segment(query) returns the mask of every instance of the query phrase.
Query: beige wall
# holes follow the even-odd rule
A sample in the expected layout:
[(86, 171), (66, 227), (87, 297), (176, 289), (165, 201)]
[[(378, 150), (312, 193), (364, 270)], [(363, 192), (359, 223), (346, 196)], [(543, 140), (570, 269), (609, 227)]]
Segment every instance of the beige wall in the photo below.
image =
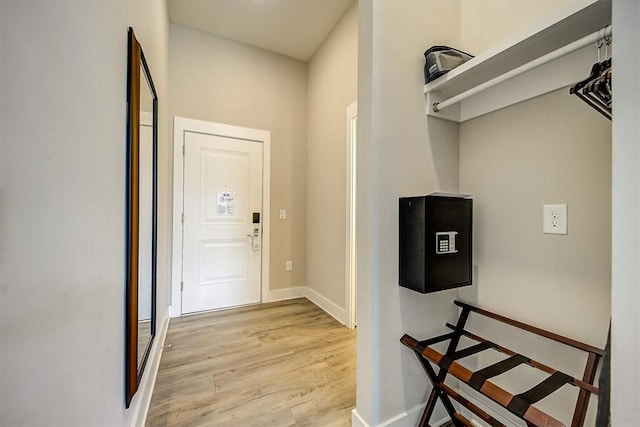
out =
[[(271, 290), (304, 285), (305, 278), (306, 180), (306, 119), (307, 65), (303, 62), (172, 23), (170, 36), (170, 81), (171, 115), (271, 131), (271, 209), (270, 286)], [(294, 272), (285, 272), (285, 260), (294, 260)], [(287, 209), (287, 220), (279, 220), (279, 209)]]
[(167, 81), (169, 20), (165, 1), (125, 2), (34, 2), (4, 1), (0, 5), (0, 170), (0, 331), (2, 338), (0, 388), (0, 425), (126, 426), (135, 423), (135, 415), (142, 405), (140, 389), (128, 410), (124, 409), (125, 277), (125, 224), (127, 27), (132, 25), (145, 53), (159, 97), (159, 175), (157, 328), (168, 318), (167, 304), (169, 228), (169, 131)]
[[(413, 425), (427, 385), (416, 361), (396, 343), (403, 331), (422, 338), (441, 333), (444, 320), (455, 312), (448, 309), (456, 296), (600, 346), (604, 343), (609, 318), (611, 253), (610, 216), (611, 178), (610, 123), (562, 90), (459, 125), (424, 116), (421, 74), (423, 51), (432, 44), (449, 44), (477, 54), (575, 2), (463, 0), (459, 2), (360, 2), (359, 112), (358, 294), (358, 375), (357, 414), (371, 426), (399, 416), (394, 425)], [(423, 296), (397, 287), (397, 196), (423, 194), (438, 190), (467, 192), (474, 196), (474, 283), (473, 287)], [(569, 207), (569, 236), (542, 235), (542, 203), (567, 203)]]
[(577, 4), (590, 2), (592, 0), (461, 0), (460, 37), (460, 48), (473, 55), (477, 55), (499, 43), (503, 42), (505, 38), (513, 37), (534, 26), (538, 25), (559, 13), (562, 9)]
[[(460, 296), (481, 306), (599, 347), (604, 347), (611, 314), (611, 123), (573, 96), (566, 88), (460, 124), (460, 191), (474, 195), (474, 286), (460, 290)], [(492, 1), (462, 1), (461, 49), (469, 51), (483, 50), (537, 24), (575, 2), (520, 1), (516, 2)], [(511, 336), (511, 345), (525, 353), (575, 376), (582, 376), (581, 359), (573, 352), (561, 353), (557, 345)], [(542, 233), (542, 206), (554, 203), (568, 204), (568, 235), (548, 235)], [(570, 403), (575, 396), (566, 395), (544, 403), (542, 407), (566, 422), (571, 418)], [(483, 333), (495, 338), (495, 326), (485, 325)], [(596, 409), (593, 401), (589, 411), (591, 423)]]
[[(482, 307), (599, 347), (604, 347), (610, 317), (611, 277), (611, 123), (563, 89), (464, 123), (460, 127), (460, 190), (474, 196), (474, 286), (460, 290), (461, 297)], [(527, 349), (533, 341), (522, 344), (515, 342), (525, 337), (510, 338), (510, 346), (577, 377), (582, 376), (583, 360), (574, 353), (561, 353), (557, 345), (547, 342), (538, 343)], [(542, 233), (542, 205), (551, 203), (568, 204), (568, 235), (550, 235)], [(571, 420), (570, 404), (556, 399), (546, 403), (550, 412), (564, 421)], [(492, 330), (486, 330), (490, 338), (495, 336)], [(483, 327), (495, 330), (495, 324)]]
[[(459, 1), (439, 1), (359, 2), (359, 28), (358, 101), (359, 111), (357, 156), (358, 164), (357, 238), (358, 264), (357, 415), (369, 425), (379, 425), (395, 417), (400, 417), (394, 426), (416, 425), (428, 383), (414, 355), (398, 342), (404, 332), (419, 337), (428, 337), (443, 331), (444, 324), (454, 313), (452, 301), (457, 295), (455, 290), (426, 295), (422, 295), (398, 286), (398, 197), (428, 194), (435, 191), (458, 191), (458, 126), (438, 119), (428, 120), (425, 115), (423, 66), (424, 62), (423, 51), (433, 44), (459, 45)], [(402, 418), (404, 411), (409, 411), (409, 418)], [(433, 419), (440, 419), (444, 414), (440, 412)], [(353, 425), (361, 425), (355, 417)]]
[[(604, 346), (610, 315), (611, 229), (611, 123), (564, 89), (461, 124), (460, 130), (460, 190), (474, 196), (474, 262), (477, 272), (474, 292), (480, 305), (598, 346)], [(566, 203), (568, 207), (568, 236), (542, 234), (542, 205), (552, 203)]]
[[(475, 287), (459, 291), (461, 297), (513, 317), (598, 346), (604, 346), (611, 310), (611, 124), (563, 89), (465, 123), (460, 126), (460, 190), (475, 195), (474, 241)], [(576, 1), (549, 2), (532, 0), (515, 2), (493, 1), (462, 1), (461, 48), (477, 53), (542, 22)], [(523, 337), (511, 337), (512, 345), (529, 355), (540, 359), (579, 377), (581, 373), (576, 353), (562, 353), (551, 343), (530, 341), (515, 343)], [(569, 233), (566, 237), (542, 234), (542, 205), (546, 203), (567, 203), (569, 211)], [(543, 403), (543, 408), (564, 420), (570, 419), (570, 395)], [(596, 410), (594, 403), (590, 409), (590, 423)], [(485, 330), (490, 337), (494, 331)]]
[[(463, 123), (460, 127), (461, 191), (473, 194), (476, 200), (474, 264), (478, 265), (477, 297), (481, 305), (516, 315), (522, 319), (600, 346), (604, 345), (610, 312), (611, 231), (611, 123), (563, 90)], [(546, 18), (582, 0), (554, 2), (535, 0), (512, 2), (487, 0), (480, 2), (462, 0), (461, 43), (493, 45), (528, 27), (538, 25)], [(542, 235), (542, 206), (546, 203), (567, 203), (569, 211), (569, 236)], [(577, 306), (568, 313), (563, 307), (564, 301), (575, 301)], [(545, 306), (550, 314), (539, 316), (539, 306)], [(511, 305), (525, 299), (528, 304)], [(518, 27), (511, 28), (509, 23), (518, 23)], [(499, 213), (510, 212), (507, 218)], [(502, 29), (491, 32), (487, 28)]]
[(307, 155), (307, 216), (306, 285), (340, 307), (345, 309), (346, 206), (347, 154), (346, 125), (346, 108), (357, 99), (357, 4), (353, 3), (311, 59), (308, 72)]

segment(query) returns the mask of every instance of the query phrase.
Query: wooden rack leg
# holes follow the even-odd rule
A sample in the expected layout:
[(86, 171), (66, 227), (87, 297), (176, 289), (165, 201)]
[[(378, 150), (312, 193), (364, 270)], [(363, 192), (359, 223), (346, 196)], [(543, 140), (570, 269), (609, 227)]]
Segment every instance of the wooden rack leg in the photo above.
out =
[[(585, 389), (581, 389), (578, 396), (578, 399), (571, 425), (573, 427), (578, 427), (583, 425), (585, 419), (591, 393)], [(595, 379), (597, 367), (599, 362), (600, 356), (594, 353), (590, 353), (586, 364), (584, 374), (582, 380), (591, 384)]]
[(443, 392), (442, 390), (438, 389), (437, 393), (438, 393), (439, 397), (448, 413), (451, 419), (456, 427), (465, 427), (465, 425), (459, 420), (457, 416), (458, 414), (455, 408), (451, 402), (448, 395)]
[(437, 379), (437, 374), (430, 364), (430, 362), (423, 358), (419, 352), (413, 351), (422, 365), (433, 386), (423, 413), (419, 422), (419, 427), (429, 427), (429, 422), (438, 399), (439, 397), (452, 421), (456, 427), (465, 427), (459, 420), (455, 418), (456, 411), (448, 396), (443, 391), (439, 389)]
[(432, 415), (437, 399), (437, 393), (435, 387), (431, 391), (426, 405), (419, 422), (419, 427), (429, 427), (428, 421), (429, 421)]
[[(418, 351), (414, 351), (418, 359), (422, 365), (433, 386), (419, 424), (420, 427), (429, 427), (428, 423), (433, 413), (438, 398), (441, 400), (451, 420), (456, 427), (464, 427), (463, 423), (455, 417), (456, 411), (448, 395), (438, 388), (440, 383), (444, 383), (447, 373), (447, 369), (440, 369), (437, 374), (431, 366), (430, 362), (424, 358)], [(463, 330), (470, 313), (470, 309), (464, 306), (456, 324), (456, 333), (450, 340), (446, 353), (448, 356), (452, 356), (455, 352), (460, 340), (462, 333), (458, 332)]]

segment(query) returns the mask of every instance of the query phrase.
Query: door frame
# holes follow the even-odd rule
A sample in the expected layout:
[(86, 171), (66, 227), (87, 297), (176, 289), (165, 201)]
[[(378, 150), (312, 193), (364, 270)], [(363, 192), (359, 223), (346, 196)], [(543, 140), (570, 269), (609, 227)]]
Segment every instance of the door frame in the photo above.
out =
[(356, 215), (355, 208), (356, 204), (355, 183), (356, 167), (355, 163), (356, 157), (357, 136), (355, 141), (352, 133), (357, 129), (353, 128), (353, 120), (357, 117), (357, 101), (347, 107), (346, 114), (346, 228), (345, 293), (346, 309), (347, 311), (346, 326), (351, 329), (356, 328), (356, 321), (357, 313), (356, 306), (357, 292), (356, 261), (357, 257), (356, 252)]
[(170, 310), (170, 317), (180, 317), (182, 313), (182, 288), (183, 266), (182, 260), (183, 254), (183, 218), (184, 196), (184, 153), (183, 144), (185, 132), (194, 132), (248, 141), (263, 143), (262, 167), (262, 221), (261, 288), (261, 302), (267, 302), (269, 289), (270, 205), (270, 131), (241, 127), (174, 116), (173, 156), (173, 202), (172, 225), (172, 277), (169, 300), (171, 301)]

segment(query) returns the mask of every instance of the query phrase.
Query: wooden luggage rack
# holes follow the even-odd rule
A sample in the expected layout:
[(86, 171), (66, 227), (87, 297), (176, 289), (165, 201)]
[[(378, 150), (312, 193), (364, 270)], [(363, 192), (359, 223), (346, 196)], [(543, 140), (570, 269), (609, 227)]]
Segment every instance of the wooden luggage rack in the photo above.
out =
[[(452, 421), (457, 427), (474, 425), (454, 408), (451, 399), (462, 405), (488, 424), (495, 427), (506, 427), (501, 422), (445, 384), (447, 373), (451, 375), (495, 402), (526, 422), (527, 426), (542, 426), (549, 427), (564, 426), (563, 423), (533, 406), (537, 402), (548, 396), (566, 384), (579, 387), (579, 391), (570, 427), (578, 427), (583, 425), (591, 393), (598, 395), (598, 388), (593, 385), (598, 364), (604, 354), (604, 350), (523, 323), (473, 306), (459, 301), (453, 302), (462, 309), (456, 325), (446, 324), (453, 332), (422, 341), (405, 334), (400, 341), (414, 351), (433, 386), (419, 424), (420, 427), (428, 427), (438, 398), (442, 402)], [(573, 348), (587, 352), (588, 356), (582, 379), (575, 378), (483, 338), (464, 329), (467, 320), (471, 312), (487, 317)], [(500, 375), (524, 363), (550, 375), (547, 378), (529, 390), (515, 395), (492, 383), (489, 379)], [(493, 349), (509, 357), (499, 362), (474, 372), (461, 365), (456, 361), (488, 349)], [(478, 343), (462, 350), (457, 350), (460, 340), (464, 336)], [(446, 353), (442, 354), (430, 347), (444, 341), (449, 341)]]

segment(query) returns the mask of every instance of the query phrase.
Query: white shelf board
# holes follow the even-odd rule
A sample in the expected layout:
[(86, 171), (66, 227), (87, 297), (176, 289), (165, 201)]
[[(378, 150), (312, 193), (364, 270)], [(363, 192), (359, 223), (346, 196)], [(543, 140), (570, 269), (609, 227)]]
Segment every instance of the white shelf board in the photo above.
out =
[[(540, 69), (547, 69), (546, 78), (536, 80), (541, 82), (539, 94), (529, 86), (520, 94), (512, 92), (518, 90), (518, 85), (505, 85), (520, 78), (515, 78), (461, 102), (462, 105), (455, 105), (436, 113), (432, 109), (433, 103), (445, 100), (468, 90), (567, 45), (611, 24), (611, 0), (588, 0), (587, 2), (572, 5), (551, 19), (509, 40), (486, 51), (425, 86), (424, 91), (427, 104), (427, 115), (438, 117), (458, 122), (464, 121), (469, 119), (550, 91), (571, 83), (567, 79), (572, 73), (563, 72), (562, 79), (555, 79), (550, 69), (554, 66), (542, 67), (526, 74), (535, 73), (540, 74)], [(495, 98), (484, 109), (477, 101), (482, 98), (486, 99)], [(502, 96), (500, 88), (510, 87), (504, 101), (499, 100)], [(579, 55), (569, 55), (573, 57), (592, 57), (583, 52)], [(587, 76), (589, 67), (580, 72)], [(563, 62), (564, 66), (568, 61), (562, 59), (553, 62)], [(594, 57), (596, 53), (595, 45), (592, 50)], [(465, 104), (474, 107), (465, 109)], [(582, 66), (587, 67), (592, 64)]]

